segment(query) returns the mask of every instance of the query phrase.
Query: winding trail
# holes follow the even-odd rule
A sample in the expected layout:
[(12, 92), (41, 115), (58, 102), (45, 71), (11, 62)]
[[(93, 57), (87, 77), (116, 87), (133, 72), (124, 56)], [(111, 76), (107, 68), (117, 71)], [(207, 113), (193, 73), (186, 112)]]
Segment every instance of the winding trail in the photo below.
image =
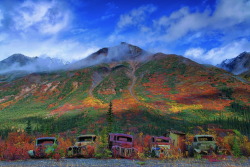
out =
[(138, 103), (139, 102), (140, 102), (138, 98), (136, 96), (134, 92), (134, 89), (137, 79), (136, 75), (135, 77), (135, 72), (137, 68), (137, 64), (136, 63), (132, 63), (132, 61), (130, 64), (132, 68), (132, 73), (131, 71), (130, 76), (132, 79), (132, 83), (129, 87), (129, 91), (133, 98), (134, 97)]
[(92, 97), (93, 97), (93, 90), (103, 81), (104, 77), (100, 74), (98, 72), (94, 72), (92, 76), (92, 84), (89, 90), (89, 96)]
[(244, 83), (249, 84), (250, 84), (250, 82), (239, 76), (235, 76), (233, 75), (234, 78)]

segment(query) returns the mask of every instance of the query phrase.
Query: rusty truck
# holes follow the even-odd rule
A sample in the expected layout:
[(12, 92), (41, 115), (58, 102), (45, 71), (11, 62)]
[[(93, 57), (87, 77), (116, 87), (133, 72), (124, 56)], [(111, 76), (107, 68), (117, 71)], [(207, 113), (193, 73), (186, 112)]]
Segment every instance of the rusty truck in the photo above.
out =
[(190, 157), (192, 157), (198, 154), (206, 154), (217, 153), (218, 151), (218, 147), (214, 138), (212, 135), (195, 135), (193, 139), (193, 140), (192, 144), (188, 146), (188, 153)]
[(134, 144), (133, 143), (134, 139), (132, 135), (125, 134), (119, 133), (110, 133), (109, 136), (108, 140), (109, 144), (109, 149), (111, 150), (112, 154), (112, 156), (116, 158), (118, 157), (127, 158), (134, 157), (136, 155), (137, 151), (138, 150), (134, 148)]
[(37, 138), (35, 142), (35, 149), (33, 150), (29, 150), (28, 153), (31, 158), (44, 158), (48, 156), (48, 155), (53, 153), (57, 147), (58, 146), (58, 142), (56, 138), (54, 137), (40, 137), (42, 138)]
[(159, 136), (161, 137), (152, 136), (150, 140), (150, 146), (151, 154), (153, 157), (157, 157), (158, 158), (163, 156), (167, 156), (171, 154), (171, 138), (169, 137)]
[(76, 142), (75, 142), (74, 146), (69, 147), (67, 150), (67, 157), (87, 157), (91, 156), (89, 152), (89, 151), (94, 152), (94, 146), (96, 139), (96, 135), (90, 134), (86, 134), (88, 135), (81, 135), (76, 138)]

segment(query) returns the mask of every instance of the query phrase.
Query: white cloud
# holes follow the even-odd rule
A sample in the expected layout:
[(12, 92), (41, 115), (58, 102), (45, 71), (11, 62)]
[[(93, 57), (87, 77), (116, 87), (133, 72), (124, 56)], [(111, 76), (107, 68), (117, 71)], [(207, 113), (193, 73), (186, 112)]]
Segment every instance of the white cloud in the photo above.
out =
[[(45, 55), (54, 58), (59, 58), (65, 61), (74, 61), (83, 58), (96, 51), (100, 48), (95, 42), (98, 41), (89, 41), (89, 38), (93, 38), (93, 34), (88, 34), (88, 38), (84, 36), (88, 30), (81, 27), (73, 29), (70, 24), (74, 16), (70, 7), (66, 6), (67, 3), (59, 0), (39, 1), (26, 0), (20, 3), (15, 2), (16, 5), (10, 7), (6, 6), (0, 6), (0, 24), (1, 22), (1, 10), (4, 12), (5, 20), (3, 29), (0, 25), (0, 31), (5, 30), (0, 33), (0, 61), (15, 53), (20, 53), (32, 57)], [(71, 38), (64, 37), (69, 35)], [(62, 36), (62, 32), (66, 32)]]
[(124, 28), (128, 26), (141, 24), (141, 23), (145, 21), (147, 15), (153, 12), (157, 9), (154, 5), (148, 4), (150, 5), (145, 5), (133, 10), (126, 14), (121, 15), (119, 20), (117, 24), (117, 27), (121, 29), (122, 28)]
[(226, 45), (220, 47), (214, 48), (210, 50), (205, 51), (204, 49), (200, 48), (191, 48), (185, 51), (184, 57), (185, 56), (201, 63), (213, 64), (214, 65), (221, 63), (224, 60), (233, 58), (237, 56), (241, 53), (245, 51), (249, 52), (250, 50), (250, 43), (248, 40), (244, 39), (236, 41), (234, 41)]
[(208, 30), (217, 30), (232, 29), (232, 27), (241, 23), (250, 22), (250, 0), (220, 0), (217, 4), (215, 11), (213, 13), (211, 10), (207, 9), (202, 12), (190, 12), (189, 7), (184, 7), (179, 10), (174, 12), (169, 16), (163, 16), (156, 20), (154, 20), (154, 26), (151, 31), (158, 31), (161, 36), (160, 40), (167, 41), (167, 42), (176, 40), (186, 35), (190, 32), (194, 32), (203, 30), (207, 31)]
[(184, 54), (184, 56), (188, 57), (197, 58), (201, 57), (204, 53), (204, 49), (200, 48), (190, 48), (192, 49), (188, 49)]
[[(194, 11), (187, 7), (183, 7), (173, 12), (168, 15), (164, 15), (154, 20), (150, 21), (145, 19), (149, 14), (157, 9), (153, 6), (143, 6), (139, 8), (135, 9), (130, 12), (126, 14), (121, 15), (119, 20), (117, 24), (118, 29), (124, 29), (130, 27), (136, 27), (137, 29), (132, 30), (126, 35), (122, 34), (121, 31), (115, 31), (110, 37), (110, 39), (116, 39), (111, 36), (118, 36), (119, 38), (123, 38), (122, 40), (130, 38), (134, 38), (135, 34), (143, 41), (148, 43), (153, 42), (174, 42), (194, 33), (203, 34), (195, 38), (202, 38), (203, 36), (212, 32), (218, 31), (223, 34), (222, 38), (229, 40), (235, 39), (239, 36), (249, 35), (249, 31), (245, 30), (240, 32), (238, 27), (240, 24), (244, 24), (244, 27), (250, 26), (250, 0), (219, 0), (214, 4), (216, 5), (213, 11), (209, 6), (202, 11)], [(228, 37), (232, 35), (232, 39)], [(147, 35), (144, 35), (146, 31)]]
[(37, 30), (41, 33), (48, 34), (55, 34), (59, 32), (65, 28), (68, 25), (70, 16), (69, 11), (61, 9), (59, 4), (55, 1), (47, 2), (41, 2), (25, 1), (19, 6), (15, 7), (14, 11), (12, 14), (12, 18), (14, 18), (14, 25), (16, 30), (21, 31), (27, 32), (31, 30)]
[(233, 25), (241, 23), (247, 20), (250, 20), (250, 1), (248, 0), (220, 0), (217, 6), (216, 10), (213, 15), (211, 19), (213, 23), (218, 23), (223, 22), (223, 24), (216, 24), (213, 26), (218, 26), (222, 28), (224, 27), (233, 26)]
[(80, 59), (85, 57), (98, 50), (100, 48), (95, 45), (96, 44), (90, 43), (86, 43), (84, 44), (73, 39), (67, 40), (65, 40), (58, 42), (58, 39), (54, 38), (56, 39), (43, 40), (31, 39), (29, 41), (25, 41), (14, 39), (8, 42), (9, 43), (4, 43), (0, 45), (0, 60), (1, 60), (15, 53), (21, 53), (27, 56), (33, 57), (38, 56), (44, 55), (55, 58), (59, 58), (64, 60), (67, 61), (71, 61)]

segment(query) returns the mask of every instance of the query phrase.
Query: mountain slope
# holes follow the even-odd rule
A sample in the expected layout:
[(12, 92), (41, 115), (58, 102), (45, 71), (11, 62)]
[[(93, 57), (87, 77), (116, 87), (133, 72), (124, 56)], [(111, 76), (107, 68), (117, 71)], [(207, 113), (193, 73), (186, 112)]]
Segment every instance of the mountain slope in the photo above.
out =
[[(250, 85), (239, 80), (232, 75), (219, 68), (203, 66), (179, 55), (168, 55), (161, 53), (157, 53), (148, 56), (142, 62), (140, 58), (135, 61), (129, 59), (124, 61), (105, 63), (77, 70), (66, 71), (50, 73), (41, 73), (31, 74), (14, 81), (0, 83), (0, 120), (4, 127), (9, 127), (24, 128), (27, 120), (31, 120), (33, 125), (38, 131), (42, 131), (47, 128), (57, 132), (71, 130), (77, 127), (88, 132), (93, 132), (101, 128), (105, 122), (105, 116), (110, 100), (113, 104), (113, 110), (117, 119), (116, 127), (119, 127), (124, 131), (136, 132), (141, 131), (149, 133), (162, 134), (166, 129), (175, 128), (187, 130), (189, 126), (206, 123), (210, 123), (217, 119), (222, 118), (226, 120), (236, 116), (241, 119), (245, 118), (240, 113), (233, 111), (232, 107), (236, 102), (242, 106), (249, 106), (250, 96)], [(99, 52), (106, 53), (105, 49)]]
[(225, 69), (225, 70), (237, 75), (240, 74), (244, 73), (245, 72), (250, 70), (250, 53), (246, 52), (241, 53), (238, 57), (237, 55), (237, 57), (232, 59), (228, 59), (224, 60), (221, 64), (218, 65), (218, 67)]

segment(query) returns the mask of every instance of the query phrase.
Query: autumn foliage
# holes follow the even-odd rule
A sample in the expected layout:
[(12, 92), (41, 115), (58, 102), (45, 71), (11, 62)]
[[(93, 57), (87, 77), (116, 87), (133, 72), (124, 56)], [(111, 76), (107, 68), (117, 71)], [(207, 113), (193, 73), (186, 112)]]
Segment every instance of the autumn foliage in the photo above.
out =
[(0, 159), (3, 160), (11, 160), (24, 159), (28, 159), (29, 157), (27, 153), (28, 151), (34, 149), (34, 147), (33, 138), (25, 133), (11, 132), (13, 133), (9, 133), (8, 138), (5, 140), (1, 140), (0, 143)]

